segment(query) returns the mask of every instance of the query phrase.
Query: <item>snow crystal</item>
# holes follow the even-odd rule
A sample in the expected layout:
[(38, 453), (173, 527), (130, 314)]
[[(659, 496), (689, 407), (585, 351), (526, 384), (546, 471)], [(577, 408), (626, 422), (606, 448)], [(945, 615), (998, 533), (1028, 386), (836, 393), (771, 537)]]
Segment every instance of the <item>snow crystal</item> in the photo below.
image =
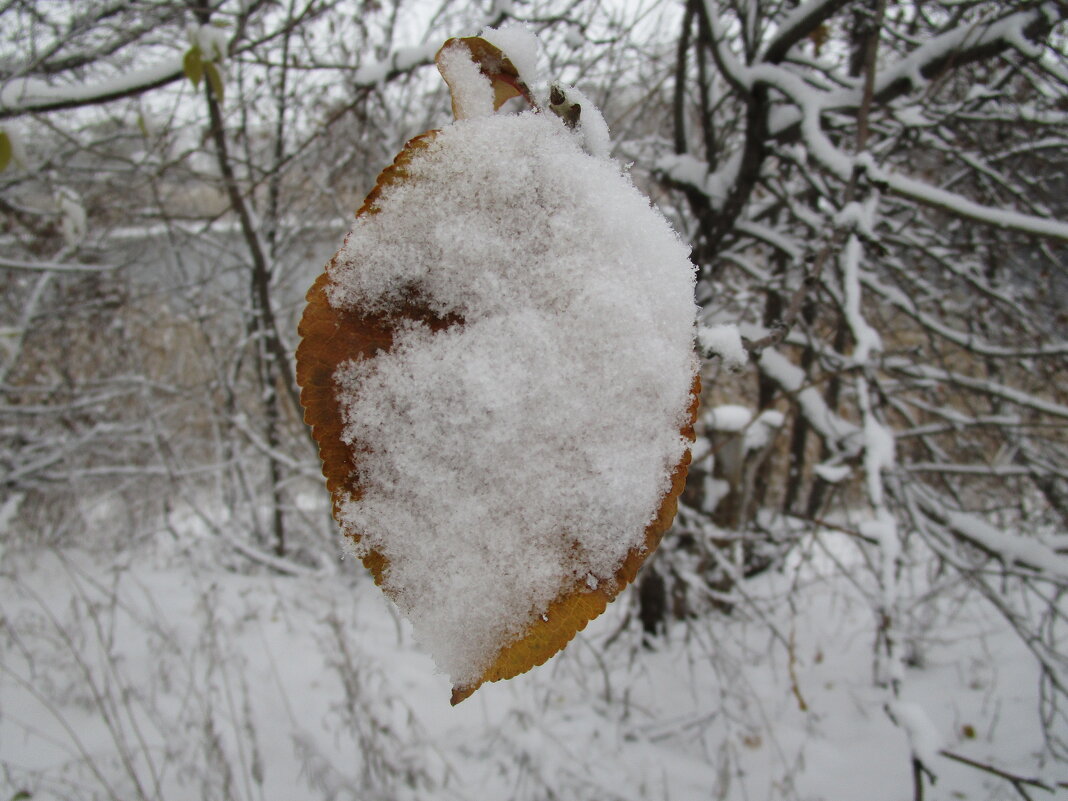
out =
[(472, 59), (471, 53), (467, 46), (459, 42), (455, 42), (438, 54), (438, 66), (451, 91), (454, 109), (457, 119), (466, 119), (491, 116), (494, 112), (494, 92), (490, 80), (482, 74), (478, 66)]
[(698, 341), (704, 351), (710, 355), (716, 355), (720, 357), (724, 367), (734, 370), (741, 369), (748, 361), (748, 355), (743, 344), (738, 328), (734, 325), (725, 324), (699, 328), (697, 334)]
[(524, 25), (513, 23), (497, 29), (487, 27), (478, 35), (500, 49), (518, 71), (521, 79), (531, 88), (541, 83), (539, 79), (540, 72), (538, 68), (540, 45), (537, 35)]
[(475, 681), (502, 645), (519, 636), (559, 592), (581, 583), (609, 582), (630, 549), (639, 547), (688, 443), (680, 435), (694, 372), (694, 273), (686, 247), (612, 162), (584, 154), (570, 131), (554, 115), (529, 113), (459, 121), (440, 132), (408, 165), (409, 180), (383, 189), (379, 213), (359, 217), (330, 272), (329, 300), (335, 307), (367, 313), (387, 312), (414, 296), (440, 316), (457, 315), (464, 322), (437, 333), (416, 322), (398, 328), (391, 351), (343, 364), (336, 373), (347, 441), (360, 449), (358, 477), (363, 493), (341, 504), (340, 520), (347, 531), (360, 534), (359, 554), (375, 549), (390, 561), (383, 584), (412, 621), (417, 637), (458, 685)]

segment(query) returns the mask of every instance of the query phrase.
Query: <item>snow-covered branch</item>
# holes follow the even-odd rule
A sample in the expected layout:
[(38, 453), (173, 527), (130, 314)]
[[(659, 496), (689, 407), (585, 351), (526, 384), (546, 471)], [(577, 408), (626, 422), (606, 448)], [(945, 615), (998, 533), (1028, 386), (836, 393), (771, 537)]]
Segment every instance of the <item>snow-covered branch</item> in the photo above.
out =
[(762, 59), (773, 64), (781, 62), (793, 47), (808, 37), (829, 18), (848, 4), (849, 0), (806, 0), (793, 9), (778, 25), (774, 38), (768, 42)]
[(1054, 551), (1039, 540), (1019, 533), (1009, 533), (995, 527), (975, 516), (940, 506), (931, 498), (920, 499), (920, 504), (924, 511), (941, 524), (955, 536), (1004, 563), (1007, 567), (1020, 566), (1045, 574), (1061, 583), (1068, 583), (1068, 558)]
[(852, 453), (858, 452), (860, 447), (860, 429), (853, 423), (846, 420), (830, 409), (817, 388), (805, 385), (806, 376), (803, 370), (792, 364), (784, 355), (773, 349), (766, 349), (758, 362), (761, 371), (772, 379), (787, 392), (796, 396), (800, 409), (814, 429), (836, 450)]
[(392, 51), (386, 58), (363, 64), (354, 72), (352, 82), (354, 87), (373, 87), (419, 67), (433, 64), (435, 54), (441, 45), (431, 42), (422, 45), (402, 47)]
[(183, 77), (182, 58), (177, 55), (144, 68), (133, 70), (93, 84), (77, 85), (54, 85), (33, 77), (10, 79), (0, 87), (0, 119), (26, 114), (51, 112), (98, 104), (136, 96), (145, 92), (165, 86)]
[(864, 271), (859, 275), (863, 284), (877, 295), (908, 315), (924, 328), (936, 335), (964, 349), (979, 355), (997, 358), (1047, 358), (1068, 355), (1068, 343), (1058, 342), (1031, 347), (1007, 346), (988, 343), (973, 333), (960, 331), (947, 324), (934, 315), (918, 308), (916, 303), (898, 288), (881, 282), (870, 271)]
[(983, 223), (995, 227), (1057, 240), (1061, 242), (1068, 242), (1068, 222), (1021, 213), (1011, 209), (996, 208), (982, 205), (963, 196), (881, 168), (869, 169), (869, 178), (877, 184), (884, 186), (890, 191), (928, 207), (941, 210), (953, 215)]
[(1010, 386), (986, 379), (973, 377), (946, 369), (923, 364), (916, 364), (898, 359), (893, 359), (886, 362), (888, 369), (932, 382), (941, 382), (948, 385), (971, 390), (1007, 401), (1016, 405), (1059, 418), (1068, 419), (1068, 406)]
[(106, 272), (117, 269), (116, 265), (103, 265), (83, 264), (75, 262), (37, 261), (0, 257), (0, 269), (36, 272), (48, 271), (78, 273), (93, 273)]

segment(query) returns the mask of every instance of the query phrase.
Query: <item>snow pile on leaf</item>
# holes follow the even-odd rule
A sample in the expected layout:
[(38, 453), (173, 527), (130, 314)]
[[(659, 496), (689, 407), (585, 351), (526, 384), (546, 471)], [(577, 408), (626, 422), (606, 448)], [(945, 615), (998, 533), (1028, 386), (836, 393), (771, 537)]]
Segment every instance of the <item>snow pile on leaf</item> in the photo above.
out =
[[(613, 162), (583, 152), (581, 135), (548, 113), (471, 117), (413, 141), (380, 180), (337, 256), (309, 295), (310, 307), (320, 291), (333, 311), (306, 313), (303, 336), (329, 340), (352, 319), (370, 334), (354, 338), (356, 352), (337, 361), (332, 377), (339, 419), (321, 425), (346, 444), (352, 473), (334, 492), (336, 517), (386, 591), (410, 619), (419, 640), (460, 690), (523, 671), (547, 658), (604, 608), (669, 524), (687, 463), (694, 406), (694, 275), (686, 247)], [(487, 673), (509, 645), (530, 637), (544, 640), (520, 665)], [(531, 631), (552, 615), (565, 619), (566, 637)], [(553, 603), (600, 588), (604, 594), (569, 607)], [(471, 83), (450, 60), (450, 85)], [(336, 326), (320, 319), (318, 335), (308, 317), (338, 315)], [(313, 348), (301, 345), (306, 363)]]

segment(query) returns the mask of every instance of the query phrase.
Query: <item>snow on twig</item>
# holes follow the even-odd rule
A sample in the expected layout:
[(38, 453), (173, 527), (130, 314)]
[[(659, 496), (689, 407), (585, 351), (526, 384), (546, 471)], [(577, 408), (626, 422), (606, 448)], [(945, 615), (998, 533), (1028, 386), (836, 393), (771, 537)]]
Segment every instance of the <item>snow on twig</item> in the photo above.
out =
[(932, 495), (925, 493), (917, 498), (919, 508), (924, 514), (959, 540), (967, 543), (996, 558), (1007, 567), (1020, 566), (1047, 576), (1061, 583), (1068, 581), (1068, 557), (1058, 553), (1037, 538), (1005, 531), (973, 515), (947, 507)]
[(1068, 354), (1068, 343), (1058, 342), (1032, 347), (1009, 347), (988, 343), (978, 338), (974, 333), (958, 331), (945, 324), (935, 317), (920, 310), (910, 296), (898, 288), (881, 282), (871, 273), (863, 272), (860, 276), (860, 282), (933, 333), (961, 347), (983, 356), (1000, 357), (1048, 357)]
[(872, 353), (882, 350), (882, 338), (863, 316), (861, 305), (861, 272), (860, 263), (862, 255), (862, 249), (860, 241), (856, 234), (852, 233), (848, 238), (843, 256), (843, 279), (845, 294), (845, 314), (856, 343), (853, 353), (854, 360), (860, 364), (866, 363)]
[(943, 739), (936, 726), (931, 720), (922, 706), (914, 702), (894, 700), (887, 704), (887, 710), (896, 723), (904, 729), (908, 738), (910, 749), (915, 758), (928, 767), (934, 764), (943, 746)]
[(352, 82), (358, 87), (372, 87), (385, 81), (394, 75), (409, 71), (415, 67), (428, 65), (433, 63), (438, 46), (432, 43), (426, 43), (422, 45), (398, 48), (393, 51), (384, 59), (367, 63), (357, 69)]
[(815, 28), (817, 23), (827, 18), (841, 7), (847, 4), (848, 0), (807, 0), (786, 13), (779, 23), (775, 36), (766, 47), (765, 59), (771, 62), (777, 61), (784, 57), (791, 46), (806, 36)]
[[(1025, 465), (1003, 464), (997, 464), (991, 465), (929, 462), (910, 463), (906, 469), (911, 473), (940, 473), (962, 475), (1007, 477), (1016, 476), (1030, 476), (1036, 473), (1036, 469)], [(1058, 472), (1061, 477), (1068, 477), (1068, 473)]]
[(182, 77), (182, 57), (176, 54), (146, 67), (132, 70), (92, 84), (55, 86), (33, 77), (14, 78), (0, 88), (0, 117), (55, 110), (94, 103), (101, 103), (137, 94), (166, 85)]
[(669, 155), (664, 156), (657, 162), (655, 169), (672, 182), (697, 189), (708, 198), (713, 209), (717, 210), (721, 209), (737, 179), (741, 163), (741, 149), (732, 154), (718, 170), (711, 170), (709, 164), (689, 154)]
[(1018, 405), (1040, 412), (1062, 418), (1068, 419), (1068, 406), (1051, 401), (987, 379), (974, 378), (930, 365), (916, 364), (895, 360), (887, 364), (893, 369), (918, 378), (926, 378), (970, 389), (1007, 400)]
[(702, 349), (710, 356), (719, 356), (724, 366), (734, 370), (741, 369), (748, 361), (748, 355), (741, 336), (735, 325), (724, 325), (702, 326), (698, 328), (697, 339)]
[(955, 215), (997, 227), (1068, 242), (1068, 223), (1027, 214), (1008, 209), (986, 206), (975, 202), (963, 196), (881, 168), (869, 169), (869, 177), (874, 183), (883, 185), (892, 192), (926, 206), (943, 210)]
[(949, 512), (946, 516), (947, 526), (953, 533), (997, 557), (1007, 565), (1021, 565), (1068, 580), (1068, 558), (1057, 553), (1036, 539), (1006, 533), (980, 519), (962, 512)]
[(92, 273), (107, 272), (117, 269), (119, 265), (93, 265), (73, 262), (67, 263), (56, 261), (34, 261), (0, 256), (0, 269), (6, 269), (37, 272), (46, 271), (78, 273)]
[[(778, 122), (772, 130), (799, 122), (801, 138), (812, 157), (840, 180), (849, 181), (858, 168), (866, 171), (871, 182), (905, 198), (981, 223), (1068, 242), (1068, 223), (1006, 209), (982, 205), (963, 196), (899, 174), (876, 165), (863, 153), (859, 162), (836, 147), (822, 129), (822, 115), (830, 111), (857, 108), (863, 99), (860, 89), (830, 91), (816, 88), (787, 68), (768, 63), (745, 66), (732, 53), (717, 30), (715, 16), (709, 12), (709, 26), (713, 33), (713, 52), (724, 77), (739, 91), (750, 93), (757, 85), (766, 85), (783, 94), (796, 108), (798, 117), (777, 109)], [(884, 102), (889, 92), (904, 81), (914, 88), (925, 85), (927, 74), (965, 47), (973, 49), (991, 46), (1000, 42), (1015, 46), (1026, 40), (1025, 29), (1043, 19), (1041, 9), (1012, 14), (996, 22), (955, 29), (929, 41), (890, 67), (880, 70), (875, 79), (873, 90), (876, 102)], [(663, 163), (667, 174), (706, 193), (712, 199), (721, 195), (720, 183), (727, 174), (702, 172), (697, 159), (677, 156)]]
[(774, 349), (768, 349), (763, 351), (758, 362), (761, 372), (773, 379), (788, 393), (795, 393), (801, 410), (814, 429), (837, 450), (856, 452), (860, 446), (859, 438), (860, 430), (855, 424), (844, 419), (829, 408), (818, 390), (812, 386), (805, 386), (807, 377), (802, 369), (791, 363), (789, 359)]
[(796, 263), (802, 261), (804, 254), (803, 246), (792, 238), (770, 226), (747, 219), (739, 219), (735, 224), (735, 229), (739, 232), (751, 237), (765, 242), (786, 255), (791, 261)]

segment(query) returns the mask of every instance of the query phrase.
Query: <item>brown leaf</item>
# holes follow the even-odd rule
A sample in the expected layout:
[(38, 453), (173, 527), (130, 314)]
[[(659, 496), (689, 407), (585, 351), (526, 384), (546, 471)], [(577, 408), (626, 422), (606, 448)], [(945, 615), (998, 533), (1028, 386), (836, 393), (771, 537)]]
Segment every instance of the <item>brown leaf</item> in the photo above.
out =
[[(480, 37), (450, 38), (438, 51), (435, 60), (451, 92), (455, 95), (455, 90), (441, 66), (440, 57), (442, 52), (456, 45), (462, 45), (468, 49), (474, 62), (479, 66), (480, 72), (490, 80), (494, 91), (494, 110), (499, 109), (507, 100), (522, 95), (533, 108), (534, 102), (529, 89), (520, 76), (518, 70), (499, 48)], [(453, 115), (458, 117), (455, 98), (453, 102)]]
[[(438, 330), (457, 323), (457, 319), (441, 319), (425, 308), (410, 304), (387, 317), (380, 315), (365, 316), (335, 309), (324, 295), (337, 254), (306, 294), (307, 305), (297, 330), (301, 340), (296, 353), (296, 379), (300, 387), (305, 423), (312, 427), (313, 437), (318, 445), (328, 489), (332, 496), (334, 518), (338, 519), (338, 504), (351, 493), (359, 497), (359, 487), (351, 480), (356, 471), (355, 454), (358, 448), (352, 448), (342, 440), (343, 422), (341, 408), (337, 398), (334, 375), (340, 364), (351, 359), (372, 358), (380, 351), (391, 348), (395, 327), (404, 320), (419, 320)], [(383, 171), (356, 216), (378, 213), (377, 202), (383, 188), (406, 178), (406, 166), (417, 151), (425, 147), (437, 132), (431, 131), (410, 140), (391, 165)], [(362, 560), (379, 584), (386, 562), (379, 554), (373, 552)], [(358, 533), (346, 531), (346, 535), (358, 540)]]
[[(324, 293), (337, 258), (336, 254), (307, 294), (308, 303), (298, 330), (302, 340), (297, 351), (297, 379), (307, 422), (319, 447), (328, 489), (332, 494), (334, 518), (340, 522), (339, 505), (350, 497), (360, 498), (361, 489), (355, 478), (361, 444), (348, 445), (341, 440), (344, 425), (333, 377), (340, 363), (354, 359), (372, 359), (392, 347), (394, 330), (404, 322), (416, 320), (437, 331), (464, 323), (460, 317), (441, 318), (414, 297), (388, 315), (365, 315), (355, 311), (342, 311), (332, 307)], [(670, 488), (663, 498), (655, 519), (646, 527), (643, 546), (631, 550), (611, 581), (592, 589), (581, 580), (555, 597), (542, 618), (535, 619), (517, 640), (502, 643), (496, 659), (476, 683), (453, 688), (453, 705), (467, 698), (484, 682), (511, 678), (541, 664), (559, 651), (634, 579), (641, 564), (653, 552), (672, 523), (687, 474), (690, 456), (687, 451), (673, 471)], [(432, 131), (411, 140), (383, 172), (356, 215), (377, 214), (383, 188), (408, 180), (408, 167), (413, 157), (431, 141), (436, 133)], [(695, 376), (687, 421), (680, 432), (693, 442), (700, 384)], [(362, 560), (379, 585), (388, 561), (374, 550)], [(342, 528), (345, 534), (358, 542), (361, 532)]]

